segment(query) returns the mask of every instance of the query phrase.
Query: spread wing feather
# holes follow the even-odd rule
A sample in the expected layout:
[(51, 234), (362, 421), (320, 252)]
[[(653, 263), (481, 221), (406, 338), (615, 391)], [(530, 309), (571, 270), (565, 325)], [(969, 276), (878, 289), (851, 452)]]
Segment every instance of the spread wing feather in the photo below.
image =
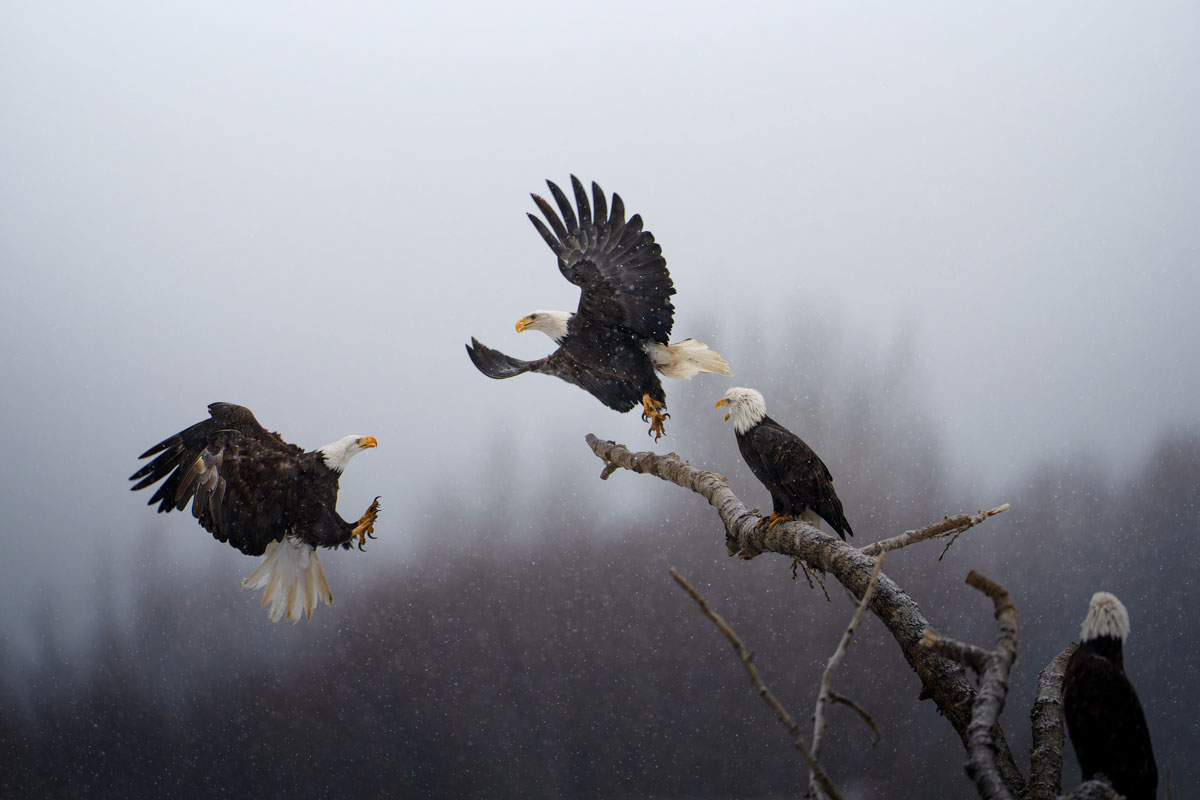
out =
[(155, 457), (131, 476), (136, 491), (162, 481), (148, 502), (162, 513), (191, 507), (194, 518), (219, 541), (227, 542), (248, 555), (261, 555), (269, 543), (291, 533), (316, 546), (348, 545), (353, 526), (336, 514), (337, 474), (323, 465), (319, 453), (308, 453), (262, 427), (247, 408), (229, 403), (214, 403), (209, 406), (210, 417), (164, 440), (142, 454), (141, 459)]
[(584, 389), (611, 408), (624, 413), (636, 405), (641, 391), (637, 382), (620, 375), (607, 373), (586, 366), (573, 357), (567, 350), (561, 347), (545, 358), (529, 361), (518, 359), (484, 345), (473, 337), (471, 345), (467, 345), (467, 352), (473, 363), (483, 374), (495, 379), (505, 379), (528, 372), (535, 372), (554, 376)]
[(566, 279), (582, 289), (579, 307), (570, 324), (569, 333), (577, 333), (581, 327), (598, 325), (628, 330), (645, 339), (667, 343), (673, 323), (674, 308), (670, 300), (675, 290), (659, 246), (650, 232), (644, 230), (640, 215), (635, 215), (626, 222), (624, 205), (619, 195), (613, 193), (610, 213), (602, 190), (596, 183), (592, 184), (593, 203), (589, 204), (584, 185), (573, 175), (571, 179), (578, 215), (565, 194), (552, 180), (546, 182), (559, 210), (534, 193), (533, 200), (545, 219), (545, 224), (533, 214), (528, 215), (539, 233), (558, 258), (560, 270)]

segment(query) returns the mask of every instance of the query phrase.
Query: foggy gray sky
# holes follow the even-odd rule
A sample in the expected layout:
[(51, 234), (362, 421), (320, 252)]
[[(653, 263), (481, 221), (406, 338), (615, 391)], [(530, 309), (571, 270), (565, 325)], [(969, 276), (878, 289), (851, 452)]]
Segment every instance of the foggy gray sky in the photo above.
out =
[[(661, 242), (678, 289), (675, 334), (703, 339), (730, 358), (738, 384), (756, 385), (737, 362), (796, 314), (817, 319), (829, 332), (842, 370), (875, 369), (890, 353), (910, 347), (951, 463), (984, 489), (1034, 462), (1081, 449), (1115, 462), (1137, 456), (1163, 427), (1197, 424), (1200, 165), (1200, 12), (1193, 3), (844, 6), (777, 3), (728, 8), (696, 3), (572, 5), (170, 4), (142, 3), (72, 6), (14, 2), (0, 13), (0, 353), (8, 457), (0, 461), (6, 554), (0, 568), (8, 608), (0, 634), (24, 631), (23, 615), (46, 593), (86, 588), (89, 561), (105, 548), (133, 548), (147, 529), (166, 530), (179, 553), (210, 553), (217, 545), (187, 518), (155, 517), (126, 487), (141, 450), (204, 416), (209, 401), (239, 401), (288, 439), (311, 449), (348, 433), (373, 433), (382, 446), (355, 461), (343, 482), (341, 511), (351, 517), (380, 493), (392, 557), (401, 558), (426, 521), (403, 510), (449, 480), (511, 463), (510, 482), (540, 479), (538, 447), (574, 448), (589, 481), (597, 468), (580, 441), (588, 430), (643, 447), (645, 426), (633, 415), (617, 416), (580, 391), (537, 376), (500, 383), (479, 376), (462, 351), (470, 336), (524, 358), (549, 351), (544, 336), (514, 333), (514, 320), (533, 308), (573, 308), (578, 296), (524, 216), (546, 177), (565, 182), (571, 172), (619, 193)], [(685, 452), (689, 438), (729, 435), (713, 418), (672, 418), (670, 448)], [(711, 377), (668, 387), (668, 399), (691, 393), (717, 398), (730, 383)], [(778, 363), (802, 379), (804, 364)]]

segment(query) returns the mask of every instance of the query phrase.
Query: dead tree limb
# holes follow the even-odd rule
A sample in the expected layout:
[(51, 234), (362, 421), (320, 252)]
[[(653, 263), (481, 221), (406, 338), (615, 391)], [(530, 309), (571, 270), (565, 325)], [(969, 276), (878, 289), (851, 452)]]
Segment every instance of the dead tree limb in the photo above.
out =
[(794, 745), (809, 768), (815, 782), (820, 786), (825, 795), (833, 800), (845, 800), (813, 753), (808, 749), (799, 726), (762, 680), (753, 662), (754, 654), (746, 646), (725, 620), (711, 608), (707, 602), (673, 567), (669, 572), (674, 579), (691, 597), (706, 616), (710, 619), (733, 646), (756, 692), (771, 709), (788, 732)]
[(1016, 658), (1018, 612), (1009, 592), (995, 582), (972, 570), (967, 577), (967, 584), (988, 595), (993, 600), (998, 628), (996, 647), (993, 651), (986, 651), (974, 646), (936, 635), (930, 630), (925, 633), (923, 646), (970, 665), (980, 676), (979, 690), (971, 705), (971, 719), (968, 729), (968, 745), (969, 759), (966, 769), (984, 800), (1009, 800), (1022, 794), (1022, 786), (1014, 791), (1007, 786), (997, 767), (997, 749), (994, 733), (1007, 696), (1010, 669)]
[(982, 511), (974, 515), (964, 514), (948, 517), (937, 523), (862, 547), (862, 552), (870, 556), (880, 553), (902, 548), (928, 539), (960, 534), (991, 517), (1010, 508), (1007, 503), (988, 511)]
[[(716, 508), (725, 527), (727, 547), (731, 554), (755, 555), (771, 552), (800, 559), (813, 569), (831, 574), (857, 598), (863, 597), (874, 563), (869, 555), (802, 522), (783, 522), (767, 532), (756, 527), (761, 518), (745, 506), (718, 474), (693, 468), (674, 454), (660, 455), (650, 452), (631, 452), (624, 446), (589, 435), (585, 438), (592, 451), (605, 464), (603, 478), (611, 475), (617, 468), (653, 475), (699, 494)], [(895, 638), (903, 655), (922, 682), (921, 699), (932, 699), (966, 745), (971, 701), (975, 691), (960, 665), (919, 645), (925, 628), (931, 627), (916, 602), (885, 574), (880, 572), (876, 591), (868, 606)], [(1006, 784), (1014, 794), (1023, 792), (1025, 784), (999, 727), (994, 732), (997, 751), (997, 763)]]
[(1031, 711), (1032, 737), (1029, 800), (1054, 800), (1061, 790), (1063, 755), (1065, 736), (1062, 687), (1062, 678), (1067, 662), (1078, 646), (1072, 642), (1042, 669), (1037, 678), (1037, 692)]
[[(812, 751), (814, 759), (819, 761), (826, 727), (824, 709), (837, 696), (832, 689), (832, 680), (833, 674), (845, 657), (852, 639), (861, 622), (863, 615), (877, 584), (879, 574), (886, 552), (882, 552), (874, 558), (874, 565), (871, 576), (862, 598), (858, 604), (847, 628), (829, 661), (823, 674), (813, 717), (814, 723), (812, 742)], [(869, 716), (856, 704), (848, 703), (862, 714), (875, 732), (875, 743), (878, 744), (878, 730)], [(809, 792), (814, 794), (817, 790), (816, 774), (810, 775)]]

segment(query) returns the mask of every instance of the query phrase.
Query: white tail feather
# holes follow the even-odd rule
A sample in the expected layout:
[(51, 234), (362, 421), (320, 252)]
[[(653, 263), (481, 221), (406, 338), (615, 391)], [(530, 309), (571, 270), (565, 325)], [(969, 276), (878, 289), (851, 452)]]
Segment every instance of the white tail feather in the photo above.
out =
[(728, 363), (715, 351), (695, 339), (690, 338), (668, 345), (656, 343), (648, 348), (657, 371), (669, 378), (687, 380), (699, 373), (716, 373), (728, 376), (733, 375)]
[(265, 588), (262, 601), (264, 607), (270, 604), (268, 615), (271, 621), (279, 621), (286, 611), (287, 619), (295, 625), (303, 615), (309, 619), (319, 600), (332, 606), (332, 594), (315, 548), (293, 537), (287, 537), (281, 542), (270, 542), (266, 548), (263, 561), (252, 574), (242, 581), (243, 587), (249, 589)]

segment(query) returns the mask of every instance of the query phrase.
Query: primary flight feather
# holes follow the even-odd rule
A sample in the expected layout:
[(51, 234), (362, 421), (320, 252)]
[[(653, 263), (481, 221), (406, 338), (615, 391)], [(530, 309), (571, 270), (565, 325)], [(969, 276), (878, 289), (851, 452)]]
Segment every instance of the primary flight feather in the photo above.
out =
[(692, 338), (669, 344), (673, 321), (675, 289), (658, 243), (636, 214), (626, 220), (621, 196), (612, 194), (611, 208), (602, 189), (594, 182), (590, 199), (581, 181), (571, 175), (575, 208), (562, 190), (550, 180), (546, 182), (562, 217), (542, 196), (531, 195), (546, 221), (530, 213), (529, 219), (556, 256), (561, 275), (582, 290), (576, 312), (535, 310), (516, 322), (516, 331), (537, 330), (549, 335), (559, 346), (551, 355), (532, 361), (519, 360), (486, 346), (473, 338), (466, 351), (477, 368), (490, 378), (503, 379), (529, 372), (548, 374), (581, 387), (609, 407), (624, 413), (641, 403), (643, 420), (651, 422), (650, 432), (657, 440), (664, 432), (667, 398), (657, 375), (686, 380), (703, 371), (731, 375), (728, 364), (716, 352)]

